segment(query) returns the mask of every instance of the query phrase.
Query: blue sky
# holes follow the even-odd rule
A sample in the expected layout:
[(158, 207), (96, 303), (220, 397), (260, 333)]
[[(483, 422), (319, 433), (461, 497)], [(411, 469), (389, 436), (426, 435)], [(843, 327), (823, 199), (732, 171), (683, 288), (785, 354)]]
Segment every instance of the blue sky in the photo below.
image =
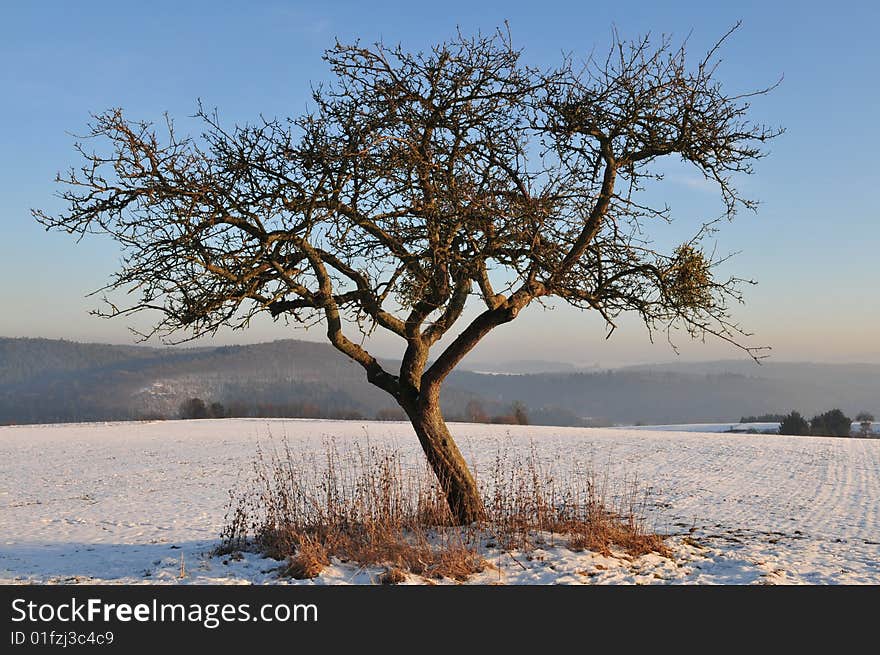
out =
[[(719, 251), (740, 251), (729, 270), (758, 280), (735, 315), (756, 335), (749, 343), (772, 346), (776, 360), (880, 361), (880, 301), (877, 290), (880, 234), (876, 196), (880, 175), (880, 84), (879, 5), (871, 2), (545, 2), (535, 3), (453, 1), (442, 3), (364, 2), (305, 3), (295, 2), (69, 2), (5, 3), (0, 22), (0, 172), (4, 184), (0, 200), (0, 336), (40, 336), (120, 343), (133, 342), (124, 322), (103, 320), (87, 315), (97, 301), (84, 295), (102, 284), (117, 265), (119, 252), (111, 242), (89, 238), (78, 244), (66, 235), (45, 232), (30, 218), (29, 207), (56, 209), (54, 173), (76, 163), (72, 133), (83, 132), (89, 113), (120, 105), (131, 118), (158, 119), (166, 111), (185, 125), (199, 97), (230, 123), (247, 121), (259, 115), (294, 116), (305, 110), (310, 82), (330, 79), (320, 54), (334, 39), (397, 42), (416, 49), (450, 37), (458, 25), (464, 32), (489, 31), (508, 20), (514, 40), (531, 64), (553, 65), (564, 51), (582, 55), (606, 49), (614, 25), (625, 38), (649, 31), (690, 37), (690, 53), (700, 54), (738, 19), (744, 24), (723, 50), (719, 78), (731, 92), (766, 86), (784, 74), (782, 86), (752, 103), (754, 119), (787, 128), (742, 188), (762, 202), (757, 215), (742, 214), (716, 236)], [(674, 359), (675, 355), (662, 338), (653, 347), (635, 322), (625, 322), (609, 342), (598, 319), (562, 308), (548, 313), (535, 308), (490, 336), (473, 357), (546, 358), (601, 365)], [(717, 211), (716, 198), (684, 172), (670, 178), (662, 191), (686, 230)], [(247, 332), (220, 334), (215, 343), (242, 343), (289, 337), (321, 339), (318, 330), (305, 333), (264, 321)], [(682, 338), (681, 358), (698, 359), (740, 357), (738, 352), (721, 343), (690, 344)], [(392, 355), (397, 345), (380, 339), (375, 348)]]

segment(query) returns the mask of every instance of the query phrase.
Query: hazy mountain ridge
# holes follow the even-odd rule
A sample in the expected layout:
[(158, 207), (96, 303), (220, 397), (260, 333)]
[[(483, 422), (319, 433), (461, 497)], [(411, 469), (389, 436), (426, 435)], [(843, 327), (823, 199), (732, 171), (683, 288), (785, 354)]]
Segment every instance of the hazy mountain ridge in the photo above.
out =
[(59, 376), (64, 374), (109, 367), (118, 364), (132, 365), (136, 362), (162, 357), (163, 351), (155, 348), (135, 346), (124, 346), (75, 342), (71, 341), (33, 338), (0, 338), (0, 388), (15, 384), (26, 383), (48, 374)]
[[(530, 407), (555, 404), (582, 417), (592, 417), (599, 422), (664, 424), (669, 423), (737, 421), (741, 416), (798, 411), (808, 416), (836, 407), (853, 416), (864, 409), (877, 415), (880, 408), (880, 364), (840, 364), (763, 360), (762, 364), (746, 359), (699, 362), (674, 362), (628, 366), (609, 370), (583, 370), (573, 373), (562, 371), (523, 376), (508, 374), (482, 375), (470, 372), (456, 372), (449, 379), (461, 389), (478, 390), (499, 403), (526, 398)], [(503, 361), (494, 368), (499, 371), (509, 370)], [(546, 367), (553, 367), (553, 362), (543, 362)]]
[[(0, 423), (21, 423), (132, 419), (148, 417), (176, 417), (181, 401), (192, 397), (250, 408), (273, 406), (279, 413), (293, 406), (324, 414), (352, 413), (372, 417), (379, 410), (395, 406), (389, 395), (367, 383), (362, 368), (327, 344), (290, 340), (240, 346), (159, 349), (146, 347), (80, 343), (57, 340), (0, 338)], [(450, 411), (460, 411), (469, 398), (448, 390), (444, 403)]]
[(574, 364), (550, 360), (525, 359), (494, 362), (488, 361), (466, 362), (462, 364), (463, 368), (475, 372), (495, 374), (504, 374), (523, 375), (549, 373), (568, 373), (583, 370), (587, 367), (579, 367)]
[(757, 363), (752, 359), (718, 360), (699, 362), (670, 362), (634, 365), (618, 368), (619, 371), (664, 371), (694, 374), (709, 374), (721, 371), (751, 377), (759, 377), (767, 379), (790, 379), (795, 376), (803, 376), (820, 377), (837, 381), (859, 379), (876, 380), (880, 374), (880, 364), (872, 363), (834, 363), (777, 361), (769, 357)]
[(526, 397), (528, 406), (555, 405), (573, 412), (583, 419), (590, 418), (598, 424), (643, 422), (656, 424), (690, 422), (734, 421), (744, 414), (759, 414), (769, 412), (778, 405), (786, 408), (794, 401), (799, 391), (788, 391), (772, 381), (733, 374), (692, 375), (663, 371), (606, 371), (593, 373), (485, 376), (466, 372), (454, 373), (449, 382), (465, 390), (481, 390), (487, 396), (500, 403)]
[[(119, 419), (161, 415), (174, 416), (181, 401), (188, 397), (198, 396), (210, 401), (247, 400), (254, 403), (271, 401), (251, 393), (262, 381), (273, 389), (287, 391), (289, 401), (306, 397), (312, 400), (330, 395), (338, 399), (349, 399), (345, 387), (366, 387), (361, 399), (349, 402), (352, 410), (363, 404), (371, 404), (381, 392), (362, 385), (356, 364), (348, 362), (327, 345), (293, 341), (246, 346), (164, 349), (88, 344), (38, 339), (0, 339), (0, 422)], [(230, 396), (242, 381), (249, 390), (238, 398)], [(321, 386), (339, 387), (329, 394)]]
[[(362, 369), (327, 344), (290, 340), (242, 346), (183, 348), (157, 348), (80, 343), (60, 340), (0, 338), (0, 423), (18, 423), (175, 417), (183, 399), (199, 396), (208, 402), (236, 403), (279, 412), (292, 405), (315, 407), (325, 411), (374, 417), (377, 411), (395, 407), (388, 395), (366, 383)], [(760, 366), (750, 361), (729, 360), (697, 363), (680, 362), (635, 366), (612, 370), (500, 375), (461, 370), (452, 373), (443, 394), (444, 409), (450, 418), (462, 417), (468, 400), (479, 399), (488, 415), (500, 414), (515, 401), (524, 401), (534, 422), (568, 425), (595, 423), (669, 423), (733, 421), (744, 415), (799, 410), (807, 416), (837, 406), (852, 415), (863, 409), (880, 414), (880, 365), (767, 362)], [(552, 366), (553, 362), (498, 362), (499, 372), (509, 367)]]

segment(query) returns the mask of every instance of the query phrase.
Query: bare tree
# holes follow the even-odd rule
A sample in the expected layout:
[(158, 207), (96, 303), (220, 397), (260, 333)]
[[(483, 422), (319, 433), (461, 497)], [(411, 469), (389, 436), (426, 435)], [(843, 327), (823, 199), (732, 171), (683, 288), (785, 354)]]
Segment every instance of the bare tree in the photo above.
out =
[[(104, 290), (133, 290), (136, 301), (97, 313), (113, 317), (154, 309), (160, 317), (148, 333), (179, 341), (214, 333), (223, 326), (243, 329), (258, 311), (301, 324), (323, 321), (330, 343), (365, 369), (367, 380), (391, 394), (409, 418), (457, 520), (467, 523), (484, 516), (477, 486), (439, 411), (440, 389), (447, 376), (483, 337), (534, 302), (556, 297), (578, 308), (598, 311), (613, 331), (615, 318), (626, 311), (639, 314), (651, 331), (682, 326), (695, 338), (711, 334), (734, 343), (744, 334), (728, 315), (729, 300), (740, 300), (739, 279), (715, 279), (716, 257), (704, 254), (700, 242), (715, 229), (711, 220), (671, 253), (661, 253), (644, 234), (651, 221), (671, 221), (670, 209), (647, 204), (639, 193), (657, 174), (656, 161), (674, 154), (718, 186), (727, 218), (755, 204), (739, 194), (732, 179), (763, 155), (760, 145), (780, 132), (747, 121), (749, 95), (727, 95), (715, 79), (717, 44), (701, 61), (688, 65), (684, 46), (676, 47), (667, 39), (624, 42), (616, 36), (607, 57), (576, 66), (570, 59), (551, 71), (525, 66), (505, 31), (489, 36), (458, 36), (425, 52), (412, 53), (397, 47), (336, 44), (324, 54), (336, 78), (333, 84), (313, 90), (313, 111), (300, 117), (224, 128), (215, 112), (197, 111), (205, 131), (198, 137), (179, 137), (167, 116), (161, 129), (125, 118), (119, 108), (94, 116), (88, 136), (110, 147), (104, 154), (77, 144), (85, 164), (59, 177), (67, 210), (57, 215), (34, 211), (42, 225), (80, 235), (92, 232), (109, 234), (122, 246), (123, 262)], [(377, 327), (399, 336), (406, 345), (398, 372), (387, 371), (350, 333), (355, 327), (367, 335)], [(483, 309), (454, 336), (444, 339), (474, 296)]]
[(474, 423), (485, 423), (489, 421), (489, 418), (481, 401), (477, 400), (470, 400), (467, 404), (465, 410), (465, 420)]
[(871, 413), (863, 411), (856, 415), (855, 420), (860, 426), (860, 435), (863, 437), (869, 437), (872, 433), (873, 423), (875, 419)]

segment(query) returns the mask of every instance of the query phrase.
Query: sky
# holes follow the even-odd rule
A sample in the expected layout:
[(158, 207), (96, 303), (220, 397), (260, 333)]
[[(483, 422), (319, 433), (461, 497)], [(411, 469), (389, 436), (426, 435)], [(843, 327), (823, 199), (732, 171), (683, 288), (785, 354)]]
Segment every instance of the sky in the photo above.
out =
[[(58, 211), (54, 174), (78, 163), (72, 146), (93, 113), (121, 106), (130, 118), (158, 120), (166, 113), (185, 122), (200, 101), (218, 109), (224, 124), (243, 123), (261, 116), (298, 116), (307, 108), (310, 84), (332, 79), (320, 55), (337, 40), (396, 43), (418, 50), (462, 32), (492, 31), (506, 21), (527, 63), (552, 67), (566, 52), (582, 57), (608, 47), (613, 27), (625, 38), (665, 33), (688, 41), (691, 54), (701, 54), (739, 19), (743, 24), (722, 51), (718, 78), (729, 91), (750, 91), (785, 79), (771, 94), (754, 99), (751, 118), (786, 130), (740, 188), (761, 203), (756, 214), (742, 213), (714, 238), (719, 252), (736, 252), (728, 271), (757, 281), (733, 315), (754, 335), (746, 343), (770, 347), (774, 360), (880, 362), (880, 297), (877, 290), (880, 234), (876, 196), (880, 175), (880, 88), (878, 81), (880, 4), (871, 2), (560, 2), (329, 2), (48, 2), (4, 3), (0, 23), (0, 180), (0, 336), (61, 338), (112, 343), (135, 343), (125, 320), (107, 320), (88, 315), (100, 302), (87, 294), (103, 285), (120, 262), (118, 246), (103, 238), (88, 238), (76, 243), (69, 235), (45, 232), (31, 217), (30, 208)], [(471, 359), (545, 359), (604, 366), (656, 361), (742, 358), (741, 352), (718, 340), (693, 343), (681, 336), (677, 355), (661, 334), (653, 345), (637, 320), (625, 320), (609, 340), (599, 318), (570, 309), (533, 307), (486, 338)], [(691, 170), (672, 173), (659, 191), (678, 217), (677, 229), (686, 230), (719, 213), (717, 198)], [(283, 338), (323, 339), (320, 329), (304, 331), (264, 319), (245, 331), (223, 332), (199, 345), (257, 342)], [(371, 344), (378, 354), (393, 355), (400, 351), (394, 339), (376, 338)]]

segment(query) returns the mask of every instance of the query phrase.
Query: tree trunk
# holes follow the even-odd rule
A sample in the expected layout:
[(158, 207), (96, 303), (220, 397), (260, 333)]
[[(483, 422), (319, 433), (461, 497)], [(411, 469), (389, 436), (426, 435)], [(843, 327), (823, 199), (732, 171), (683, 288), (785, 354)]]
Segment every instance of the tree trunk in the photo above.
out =
[(413, 426), (428, 460), (446, 497), (453, 518), (460, 526), (485, 519), (485, 512), (476, 482), (449, 431), (443, 418), (438, 402), (420, 403), (404, 408)]

